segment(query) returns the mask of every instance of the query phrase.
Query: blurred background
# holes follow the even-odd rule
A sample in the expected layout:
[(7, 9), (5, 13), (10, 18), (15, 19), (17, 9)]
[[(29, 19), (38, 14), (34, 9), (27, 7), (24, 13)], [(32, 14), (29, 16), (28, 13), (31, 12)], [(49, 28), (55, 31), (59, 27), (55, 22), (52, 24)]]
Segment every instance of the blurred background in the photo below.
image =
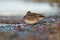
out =
[(57, 14), (57, 13), (60, 14), (60, 0), (0, 0), (0, 16), (19, 16), (23, 17), (26, 13), (28, 11), (30, 11), (38, 13), (42, 13), (46, 15), (47, 16)]
[[(60, 40), (60, 0), (0, 0), (0, 40)], [(25, 23), (24, 22), (23, 18), (27, 11), (30, 11), (36, 13), (41, 13), (45, 15), (47, 17), (43, 18), (45, 19), (35, 25), (29, 25)], [(15, 23), (15, 27), (14, 25)]]

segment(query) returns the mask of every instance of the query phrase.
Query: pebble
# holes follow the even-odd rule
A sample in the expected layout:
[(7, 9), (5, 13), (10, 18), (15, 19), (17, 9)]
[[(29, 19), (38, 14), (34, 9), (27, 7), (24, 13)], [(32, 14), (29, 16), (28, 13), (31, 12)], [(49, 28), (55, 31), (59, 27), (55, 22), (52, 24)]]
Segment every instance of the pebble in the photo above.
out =
[[(24, 34), (24, 35), (27, 35), (28, 34), (31, 33), (33, 34), (36, 33), (36, 35), (43, 35), (44, 34), (44, 31), (47, 31), (48, 29), (46, 28), (47, 26), (45, 26), (47, 24), (47, 22), (43, 21), (37, 24), (32, 26), (32, 25), (27, 25), (25, 23), (22, 22), (20, 24), (16, 24), (15, 26), (14, 24), (9, 24), (10, 25), (6, 24), (6, 25), (4, 24), (3, 26), (2, 24), (0, 25), (0, 32), (7, 32), (7, 31), (17, 32), (22, 35)], [(18, 28), (18, 25), (20, 26), (20, 28)], [(50, 23), (54, 20), (52, 20)], [(18, 29), (15, 29), (17, 27)], [(53, 23), (54, 24), (54, 23)], [(2, 26), (1, 25), (2, 25)], [(13, 26), (14, 25), (14, 26)]]

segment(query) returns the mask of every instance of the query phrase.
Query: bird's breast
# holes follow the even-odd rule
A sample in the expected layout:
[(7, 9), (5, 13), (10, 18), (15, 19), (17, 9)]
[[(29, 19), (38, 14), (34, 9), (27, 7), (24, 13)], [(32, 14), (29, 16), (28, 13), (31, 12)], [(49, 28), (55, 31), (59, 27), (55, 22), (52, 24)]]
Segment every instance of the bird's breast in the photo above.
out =
[(38, 20), (32, 20), (34, 21), (28, 20), (25, 19), (25, 22), (28, 24), (34, 24), (38, 22)]

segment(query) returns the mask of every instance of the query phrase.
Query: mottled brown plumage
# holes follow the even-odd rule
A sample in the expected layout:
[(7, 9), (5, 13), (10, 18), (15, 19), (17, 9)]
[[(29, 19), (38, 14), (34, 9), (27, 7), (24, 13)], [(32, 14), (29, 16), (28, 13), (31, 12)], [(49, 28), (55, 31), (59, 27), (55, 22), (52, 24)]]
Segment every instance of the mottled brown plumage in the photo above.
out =
[(39, 22), (40, 20), (41, 22), (43, 18), (44, 20), (44, 16), (41, 14), (35, 13), (31, 13), (31, 11), (28, 11), (26, 15), (24, 17), (24, 21), (28, 24), (35, 24)]

